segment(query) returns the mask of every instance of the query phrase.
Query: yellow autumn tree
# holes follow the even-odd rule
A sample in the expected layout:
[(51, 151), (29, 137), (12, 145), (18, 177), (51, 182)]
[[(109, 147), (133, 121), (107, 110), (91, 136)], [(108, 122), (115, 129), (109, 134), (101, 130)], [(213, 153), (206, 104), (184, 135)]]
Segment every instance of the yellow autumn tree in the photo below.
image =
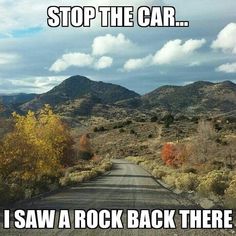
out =
[(72, 155), (71, 153), (73, 142), (69, 131), (58, 116), (54, 114), (50, 106), (46, 105), (38, 114), (30, 111), (24, 116), (14, 113), (13, 116), (15, 123), (13, 131), (7, 134), (2, 141), (0, 151), (0, 168), (1, 178), (8, 181), (20, 184), (25, 184), (28, 186), (32, 186), (36, 183), (41, 181), (45, 176), (56, 177), (60, 174), (62, 167), (71, 163)]

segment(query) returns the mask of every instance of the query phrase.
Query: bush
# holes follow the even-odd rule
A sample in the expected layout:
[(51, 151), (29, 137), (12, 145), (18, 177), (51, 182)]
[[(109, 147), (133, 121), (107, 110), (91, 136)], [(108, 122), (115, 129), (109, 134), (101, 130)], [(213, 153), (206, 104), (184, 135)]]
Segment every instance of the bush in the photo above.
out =
[(154, 117), (151, 117), (150, 121), (153, 122), (153, 123), (158, 121), (158, 117), (156, 116), (152, 116)]
[(173, 173), (171, 174), (167, 174), (167, 175), (163, 177), (164, 182), (171, 187), (175, 188), (176, 186), (176, 179), (178, 176), (178, 174), (177, 173)]
[(179, 144), (178, 145), (171, 143), (168, 143), (164, 144), (162, 149), (161, 152), (161, 157), (165, 164), (167, 165), (176, 167), (183, 164), (186, 160), (188, 157), (188, 151), (186, 146), (182, 144), (183, 145)]
[(204, 176), (200, 178), (199, 179), (200, 182), (198, 187), (197, 190), (200, 194), (204, 196), (208, 196), (212, 194), (215, 195), (224, 195), (224, 193), (226, 189), (228, 186), (229, 176), (228, 178), (228, 173), (224, 171), (214, 170)]
[(93, 131), (96, 132), (105, 132), (107, 130), (102, 126), (100, 127), (95, 127)]
[(79, 148), (78, 155), (79, 159), (86, 160), (90, 160), (93, 156), (90, 140), (90, 138), (88, 134), (84, 134), (86, 135), (82, 135), (79, 140)]
[(196, 188), (198, 185), (199, 184), (198, 177), (196, 174), (190, 173), (181, 173), (177, 178), (175, 182), (175, 185), (177, 189), (185, 191), (191, 191), (196, 190)]
[(150, 171), (151, 171), (156, 167), (156, 163), (152, 161), (143, 161), (145, 162), (141, 162), (140, 165), (146, 169)]
[(192, 155), (192, 160), (196, 163), (204, 163), (215, 158), (215, 154), (217, 153), (217, 144), (216, 142), (217, 138), (217, 134), (212, 123), (208, 121), (200, 120), (198, 124), (197, 130), (197, 134), (192, 143), (191, 151)]
[(236, 209), (236, 176), (234, 176), (230, 183), (228, 188), (225, 191), (225, 198), (224, 202), (226, 207), (233, 209)]
[(137, 135), (137, 134), (132, 128), (130, 131), (130, 135), (131, 134)]
[(169, 128), (171, 124), (175, 123), (174, 122), (174, 118), (173, 115), (169, 114), (168, 114), (164, 116), (163, 120), (166, 128)]
[(61, 186), (69, 186), (81, 183), (89, 180), (94, 178), (103, 173), (111, 169), (112, 165), (112, 163), (108, 161), (103, 161), (101, 162), (96, 164), (96, 166), (94, 165), (87, 164), (87, 169), (86, 166), (83, 167), (85, 170), (82, 171), (77, 168), (68, 168), (66, 172), (64, 177), (60, 178), (60, 180), (59, 182)]
[(153, 168), (152, 175), (156, 178), (161, 179), (167, 175), (168, 174), (164, 171), (159, 169), (160, 168), (155, 168), (154, 170)]
[(92, 130), (95, 132), (98, 132), (99, 131), (98, 127), (96, 127)]
[(3, 205), (8, 203), (10, 198), (9, 199), (10, 191), (9, 187), (0, 177), (0, 201), (2, 205), (3, 203)]
[(78, 154), (78, 158), (84, 160), (86, 160), (87, 161), (92, 159), (93, 155), (90, 151), (79, 151)]

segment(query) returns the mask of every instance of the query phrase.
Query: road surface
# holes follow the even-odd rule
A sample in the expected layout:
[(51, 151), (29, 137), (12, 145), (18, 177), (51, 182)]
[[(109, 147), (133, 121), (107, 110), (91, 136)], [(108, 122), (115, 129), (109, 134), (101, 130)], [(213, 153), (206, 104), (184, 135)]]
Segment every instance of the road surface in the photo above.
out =
[[(164, 187), (159, 183), (147, 172), (141, 167), (123, 160), (114, 160), (114, 167), (110, 172), (94, 180), (62, 191), (32, 202), (26, 206), (19, 206), (20, 208), (41, 209), (70, 209), (72, 215), (73, 209), (148, 209), (195, 209), (196, 207), (189, 201), (173, 193)], [(77, 230), (73, 229), (65, 230), (60, 229), (46, 230), (18, 230), (14, 229), (8, 230), (3, 230), (1, 226), (0, 235), (38, 235), (53, 235), (57, 236), (64, 235), (72, 236), (74, 235), (87, 236), (112, 235), (124, 236), (129, 235), (151, 235), (206, 235), (228, 235), (228, 233), (220, 230), (180, 230), (180, 217), (176, 215), (176, 221), (177, 229), (169, 230), (160, 229), (130, 230), (126, 229), (118, 230), (103, 230), (99, 229), (91, 230)]]

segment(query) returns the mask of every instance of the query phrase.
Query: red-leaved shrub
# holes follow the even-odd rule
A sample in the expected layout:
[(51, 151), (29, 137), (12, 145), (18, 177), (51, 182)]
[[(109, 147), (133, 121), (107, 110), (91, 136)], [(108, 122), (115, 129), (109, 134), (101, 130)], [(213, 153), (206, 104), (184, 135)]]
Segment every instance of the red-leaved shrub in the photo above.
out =
[(167, 165), (176, 167), (183, 164), (186, 160), (188, 156), (188, 152), (186, 146), (182, 144), (177, 144), (179, 145), (172, 143), (166, 143), (165, 145), (164, 143), (161, 153), (161, 157), (165, 164)]

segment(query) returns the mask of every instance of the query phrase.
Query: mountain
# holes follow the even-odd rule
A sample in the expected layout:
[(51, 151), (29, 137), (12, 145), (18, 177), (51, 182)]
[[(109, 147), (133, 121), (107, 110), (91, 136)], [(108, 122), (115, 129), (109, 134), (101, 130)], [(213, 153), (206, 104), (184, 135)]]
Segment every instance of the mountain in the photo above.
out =
[(236, 109), (236, 84), (230, 81), (226, 81), (219, 83), (214, 83), (208, 82), (200, 81), (184, 86), (164, 86), (157, 89), (152, 92), (145, 95), (141, 98), (142, 103), (142, 107), (146, 109), (150, 109), (158, 107), (160, 109), (175, 113), (184, 113), (193, 114), (211, 112), (229, 112)]
[(93, 106), (98, 103), (103, 104), (113, 104), (118, 101), (122, 100), (131, 99), (129, 98), (139, 97), (140, 95), (121, 86), (108, 83), (100, 82), (93, 81), (85, 77), (77, 75), (78, 76), (73, 76), (67, 79), (57, 86), (48, 92), (40, 95), (28, 102), (22, 105), (21, 108), (23, 110), (30, 110), (28, 109), (36, 110), (40, 108), (45, 104), (49, 104), (54, 107), (56, 107), (72, 103), (77, 100), (76, 104), (77, 106), (81, 105), (79, 100), (89, 100), (89, 105)]
[(21, 105), (32, 100), (33, 99), (38, 95), (36, 94), (30, 94), (20, 93), (18, 94), (4, 95), (0, 95), (0, 102), (3, 106), (4, 107), (4, 111), (0, 114), (1, 115), (8, 117), (15, 111), (18, 113), (22, 113), (21, 109), (20, 108)]
[(17, 105), (25, 103), (33, 99), (38, 95), (36, 94), (32, 94), (18, 93), (20, 94), (4, 95), (0, 95), (0, 101), (5, 105)]
[[(108, 83), (94, 81), (82, 76), (72, 76), (48, 92), (39, 95), (31, 94), (21, 94), (1, 97), (5, 104), (12, 107), (11, 111), (14, 110), (19, 111), (36, 110), (40, 108), (45, 104), (50, 104), (54, 109), (57, 112), (68, 117), (94, 115), (114, 117), (114, 115), (128, 115), (140, 113), (154, 113), (170, 112), (174, 114), (196, 115), (203, 114), (219, 114), (236, 110), (236, 84), (230, 81), (226, 81), (218, 83), (213, 83), (204, 81), (200, 81), (184, 86), (170, 86), (172, 85), (163, 86), (149, 93), (142, 96), (121, 86)], [(18, 107), (17, 104), (23, 104)]]

